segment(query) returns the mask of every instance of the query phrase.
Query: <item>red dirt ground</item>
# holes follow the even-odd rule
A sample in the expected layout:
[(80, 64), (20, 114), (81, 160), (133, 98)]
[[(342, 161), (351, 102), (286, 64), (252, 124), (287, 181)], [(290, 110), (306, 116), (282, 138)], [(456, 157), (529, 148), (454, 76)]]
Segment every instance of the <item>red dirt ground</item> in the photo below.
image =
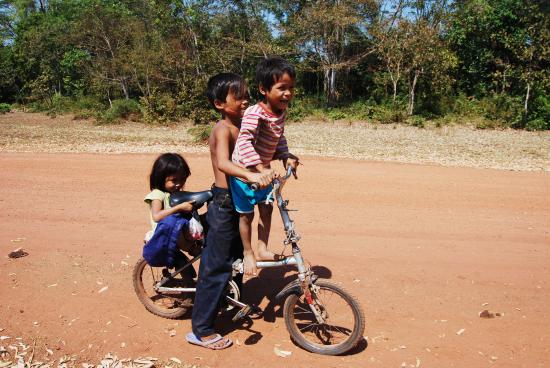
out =
[[(141, 251), (143, 235), (148, 226), (146, 207), (141, 200), (147, 191), (147, 173), (156, 155), (32, 154), (1, 154), (0, 159), (1, 214), (0, 249), (0, 334), (36, 342), (38, 356), (45, 356), (45, 348), (54, 349), (54, 357), (74, 353), (80, 361), (96, 363), (109, 351), (123, 357), (151, 356), (166, 360), (175, 356), (184, 362), (213, 367), (275, 367), (279, 366), (358, 367), (542, 367), (550, 364), (550, 174), (542, 172), (519, 172), (306, 158), (298, 179), (284, 188), (296, 221), (305, 257), (325, 276), (341, 283), (361, 301), (366, 317), (365, 341), (349, 355), (333, 357), (310, 354), (291, 343), (277, 304), (270, 318), (255, 321), (249, 328), (227, 322), (219, 327), (239, 344), (225, 351), (214, 352), (187, 344), (183, 337), (190, 329), (190, 319), (171, 321), (150, 314), (141, 306), (132, 289), (131, 270)], [(258, 301), (265, 307), (285, 283), (277, 272), (261, 271), (259, 278), (248, 281), (249, 300)], [(187, 155), (193, 172), (187, 190), (207, 189), (212, 181), (209, 160), (206, 155)], [(282, 233), (280, 220), (275, 217), (269, 249), (281, 250)], [(30, 255), (12, 260), (5, 256), (21, 245)], [(484, 309), (505, 314), (493, 319), (482, 319), (477, 314)], [(276, 344), (293, 354), (286, 358), (277, 357), (272, 350)], [(178, 334), (170, 338), (168, 331), (173, 328)]]

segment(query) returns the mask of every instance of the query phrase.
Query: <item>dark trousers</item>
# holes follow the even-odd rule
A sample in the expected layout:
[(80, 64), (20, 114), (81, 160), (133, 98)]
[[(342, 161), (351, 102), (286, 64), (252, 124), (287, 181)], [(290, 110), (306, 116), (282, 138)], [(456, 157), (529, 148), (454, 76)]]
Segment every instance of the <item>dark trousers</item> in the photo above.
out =
[(232, 265), (235, 260), (243, 257), (243, 247), (239, 232), (239, 217), (233, 206), (229, 190), (213, 187), (214, 200), (209, 204), (206, 218), (209, 228), (206, 239), (205, 247), (202, 252), (195, 298), (192, 314), (192, 331), (199, 338), (215, 334), (214, 322), (219, 309), (220, 299), (224, 296), (224, 292), (232, 272)]

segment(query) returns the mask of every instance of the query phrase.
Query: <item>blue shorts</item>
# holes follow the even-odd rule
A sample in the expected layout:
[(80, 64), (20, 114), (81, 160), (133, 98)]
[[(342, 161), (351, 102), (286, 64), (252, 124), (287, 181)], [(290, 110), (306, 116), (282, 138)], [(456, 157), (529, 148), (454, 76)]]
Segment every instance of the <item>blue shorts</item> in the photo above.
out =
[(272, 187), (271, 185), (266, 188), (255, 191), (246, 183), (234, 177), (230, 177), (230, 184), (232, 197), (235, 208), (238, 213), (254, 213), (254, 206), (259, 203), (266, 202), (273, 203), (273, 196), (271, 195)]

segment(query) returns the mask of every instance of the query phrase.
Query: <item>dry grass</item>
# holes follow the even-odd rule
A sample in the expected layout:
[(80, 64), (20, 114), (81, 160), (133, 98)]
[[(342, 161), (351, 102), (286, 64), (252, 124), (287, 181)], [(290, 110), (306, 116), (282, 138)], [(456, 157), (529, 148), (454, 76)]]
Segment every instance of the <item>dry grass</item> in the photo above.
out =
[[(293, 152), (300, 155), (326, 156), (368, 160), (439, 164), (447, 166), (459, 166), (516, 170), (539, 170), (550, 171), (550, 132), (532, 132), (509, 130), (477, 130), (471, 127), (459, 126), (448, 126), (424, 129), (399, 125), (313, 123), (287, 124), (286, 134)], [(53, 119), (44, 115), (15, 112), (0, 116), (0, 125), (2, 132), (0, 139), (0, 152), (97, 152), (101, 153), (146, 152), (157, 153), (169, 151), (188, 152), (207, 152), (207, 147), (193, 142), (193, 138), (187, 131), (190, 126), (183, 124), (166, 127), (132, 123), (116, 125), (98, 126), (87, 120), (73, 120), (71, 116), (61, 116)]]

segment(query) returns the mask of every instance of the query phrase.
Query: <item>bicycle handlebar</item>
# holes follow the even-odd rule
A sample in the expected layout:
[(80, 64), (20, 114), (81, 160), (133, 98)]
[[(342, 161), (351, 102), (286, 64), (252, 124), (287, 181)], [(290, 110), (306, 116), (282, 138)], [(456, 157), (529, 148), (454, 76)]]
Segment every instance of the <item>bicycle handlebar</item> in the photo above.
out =
[[(287, 167), (287, 171), (285, 175), (279, 178), (274, 179), (273, 182), (278, 181), (285, 181), (292, 175), (293, 171), (291, 166), (290, 165)], [(257, 183), (251, 183), (250, 186), (253, 189), (251, 190), (257, 191), (259, 188), (259, 184)]]

